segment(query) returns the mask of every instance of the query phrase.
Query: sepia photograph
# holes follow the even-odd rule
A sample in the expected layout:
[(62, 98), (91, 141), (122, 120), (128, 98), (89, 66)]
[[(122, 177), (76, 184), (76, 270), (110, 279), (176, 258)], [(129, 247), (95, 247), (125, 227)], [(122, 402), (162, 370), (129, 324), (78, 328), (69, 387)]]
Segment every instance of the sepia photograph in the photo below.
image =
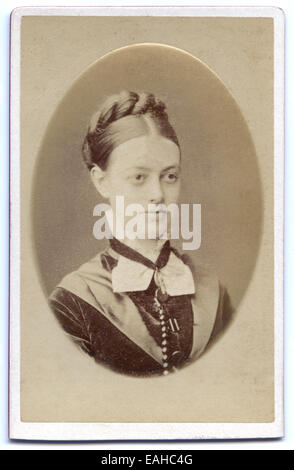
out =
[[(79, 148), (94, 185), (99, 195), (110, 203), (98, 203), (92, 212), (99, 217), (88, 240), (84, 239), (83, 243), (86, 247), (92, 237), (98, 240), (108, 239), (109, 243), (106, 249), (61, 280), (50, 296), (50, 306), (63, 328), (82, 349), (96, 360), (123, 372), (134, 374), (167, 374), (174, 371), (188, 360), (198, 357), (217, 334), (228, 322), (232, 313), (229, 296), (214, 273), (200, 266), (192, 267), (188, 254), (200, 248), (201, 232), (201, 216), (196, 199), (187, 204), (178, 204), (181, 182), (181, 167), (185, 165), (185, 155), (181, 156), (181, 147), (175, 131), (170, 124), (165, 104), (152, 93), (123, 91), (107, 98), (93, 116), (83, 143)], [(159, 55), (168, 56), (169, 51), (159, 46), (142, 46), (138, 49), (125, 51), (134, 61), (145, 60), (149, 54), (154, 65), (159, 47)], [(171, 244), (171, 239), (178, 239), (183, 235), (192, 241), (183, 243), (188, 255), (181, 255)], [(193, 173), (194, 184), (188, 181), (191, 195), (199, 195), (196, 177)], [(80, 220), (85, 211), (82, 207), (76, 217)], [(35, 219), (38, 226), (42, 214)], [(64, 214), (69, 210), (64, 205)], [(45, 249), (42, 255), (48, 257)], [(183, 103), (182, 118), (185, 112)]]
[(10, 434), (12, 439), (94, 440), (117, 439), (204, 439), (278, 437), (283, 436), (282, 357), (283, 303), (283, 123), (283, 13), (277, 8), (199, 8), (126, 8), (41, 8), (23, 7), (12, 12), (11, 79), (11, 279)]

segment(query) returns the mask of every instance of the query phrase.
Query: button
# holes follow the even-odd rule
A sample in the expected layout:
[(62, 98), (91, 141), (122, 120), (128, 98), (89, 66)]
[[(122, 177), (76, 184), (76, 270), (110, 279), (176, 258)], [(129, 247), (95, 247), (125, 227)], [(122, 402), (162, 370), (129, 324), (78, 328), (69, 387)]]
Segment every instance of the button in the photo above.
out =
[(164, 362), (163, 365), (164, 368), (167, 368), (168, 367), (168, 363), (166, 362)]
[(162, 338), (165, 338), (167, 335), (168, 334), (164, 332), (163, 334), (162, 332)]
[(163, 375), (165, 376), (169, 374), (169, 371), (165, 370), (164, 369)]
[(163, 321), (161, 321), (161, 325), (164, 326), (165, 324), (165, 322)]
[(167, 341), (165, 340), (162, 341), (162, 346), (166, 345), (167, 343)]
[(179, 354), (180, 354), (180, 351), (176, 350), (178, 351), (174, 351), (172, 354), (172, 356)]
[(163, 333), (165, 330), (166, 332), (166, 327), (164, 325), (162, 328)]
[(162, 350), (162, 352), (166, 352), (167, 351), (167, 347), (163, 347)]
[(166, 360), (168, 356), (165, 354), (163, 356), (164, 361), (165, 360)]

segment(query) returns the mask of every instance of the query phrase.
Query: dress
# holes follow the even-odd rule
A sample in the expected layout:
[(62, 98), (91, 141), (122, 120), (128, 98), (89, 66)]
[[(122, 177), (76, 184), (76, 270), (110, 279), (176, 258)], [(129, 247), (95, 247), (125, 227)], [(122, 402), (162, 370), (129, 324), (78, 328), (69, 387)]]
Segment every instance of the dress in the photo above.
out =
[[(78, 346), (97, 361), (116, 371), (131, 375), (139, 376), (167, 374), (176, 370), (198, 357), (204, 350), (209, 342), (227, 323), (232, 313), (232, 309), (227, 291), (220, 285), (216, 276), (208, 268), (201, 267), (193, 268), (185, 256), (183, 257), (166, 242), (156, 262), (152, 262), (134, 250), (114, 239), (109, 247), (63, 279), (53, 291), (49, 298), (51, 308), (62, 327)], [(166, 293), (158, 280), (161, 272), (168, 288)]]

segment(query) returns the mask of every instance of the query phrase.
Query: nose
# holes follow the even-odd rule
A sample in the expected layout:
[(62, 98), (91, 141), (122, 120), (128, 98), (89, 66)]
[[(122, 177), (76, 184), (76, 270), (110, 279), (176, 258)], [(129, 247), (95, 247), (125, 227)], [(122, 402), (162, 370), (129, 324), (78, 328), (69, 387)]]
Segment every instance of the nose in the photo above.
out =
[(159, 204), (164, 203), (164, 195), (161, 183), (161, 182), (158, 177), (154, 178), (153, 178), (148, 189), (149, 195), (149, 202), (153, 204)]

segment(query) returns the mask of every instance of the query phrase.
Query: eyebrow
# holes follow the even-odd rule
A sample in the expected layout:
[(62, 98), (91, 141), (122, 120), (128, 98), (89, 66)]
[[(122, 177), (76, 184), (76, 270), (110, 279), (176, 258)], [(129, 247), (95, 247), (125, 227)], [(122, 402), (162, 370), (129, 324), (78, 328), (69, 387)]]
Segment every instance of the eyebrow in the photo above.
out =
[(132, 166), (127, 168), (126, 167), (125, 171), (132, 170), (150, 170), (149, 168), (142, 166), (136, 166), (134, 167)]
[(165, 172), (172, 169), (180, 170), (180, 166), (178, 165), (172, 165), (162, 170), (162, 172)]
[[(126, 172), (132, 170), (134, 171), (139, 170), (151, 171), (153, 170), (147, 167), (141, 166), (137, 166), (135, 167), (130, 167), (123, 170), (121, 171)], [(180, 168), (180, 166), (178, 165), (172, 165), (168, 167), (167, 167), (162, 170), (161, 169), (161, 173), (165, 172), (172, 169), (176, 169), (179, 170)]]

